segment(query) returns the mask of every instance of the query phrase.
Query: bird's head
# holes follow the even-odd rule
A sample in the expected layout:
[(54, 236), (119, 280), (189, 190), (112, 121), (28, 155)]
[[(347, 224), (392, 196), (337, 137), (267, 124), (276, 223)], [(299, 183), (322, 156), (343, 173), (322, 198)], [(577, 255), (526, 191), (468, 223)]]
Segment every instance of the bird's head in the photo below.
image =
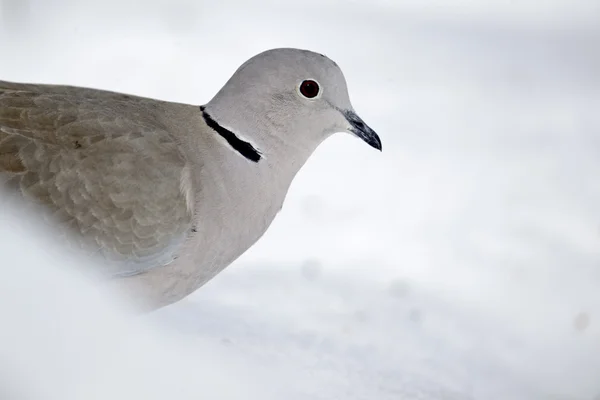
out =
[(326, 56), (310, 51), (287, 48), (281, 48), (266, 51), (253, 57), (241, 65), (225, 85), (203, 109), (205, 116), (243, 141), (249, 144), (260, 154), (268, 155), (268, 153), (284, 147), (306, 150), (310, 153), (326, 138), (334, 133), (345, 131), (361, 139), (380, 151), (382, 147), (380, 137), (357, 115), (350, 101), (346, 81), (342, 72), (337, 64)]

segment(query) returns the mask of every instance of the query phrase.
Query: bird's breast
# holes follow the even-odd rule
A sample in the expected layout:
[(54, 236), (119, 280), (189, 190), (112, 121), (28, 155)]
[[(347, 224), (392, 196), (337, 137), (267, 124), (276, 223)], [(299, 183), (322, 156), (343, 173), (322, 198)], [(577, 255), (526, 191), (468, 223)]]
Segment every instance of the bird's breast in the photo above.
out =
[(269, 187), (273, 179), (264, 173), (240, 169), (234, 177), (209, 168), (204, 169), (202, 177), (195, 177), (203, 184), (195, 196), (194, 220), (186, 241), (174, 261), (166, 266), (155, 268), (135, 278), (135, 285), (145, 292), (140, 296), (151, 302), (152, 308), (168, 305), (185, 297), (199, 288), (218, 274), (247, 250), (264, 234), (281, 208), (285, 195)]

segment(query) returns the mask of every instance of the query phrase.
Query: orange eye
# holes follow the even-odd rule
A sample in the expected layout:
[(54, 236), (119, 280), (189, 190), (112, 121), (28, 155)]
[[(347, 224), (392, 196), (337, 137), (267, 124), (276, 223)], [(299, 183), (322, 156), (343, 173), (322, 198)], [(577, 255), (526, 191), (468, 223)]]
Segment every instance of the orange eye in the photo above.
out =
[(320, 89), (318, 83), (313, 80), (305, 80), (301, 83), (300, 88), (300, 90), (301, 94), (307, 98), (313, 98), (317, 96), (319, 92)]

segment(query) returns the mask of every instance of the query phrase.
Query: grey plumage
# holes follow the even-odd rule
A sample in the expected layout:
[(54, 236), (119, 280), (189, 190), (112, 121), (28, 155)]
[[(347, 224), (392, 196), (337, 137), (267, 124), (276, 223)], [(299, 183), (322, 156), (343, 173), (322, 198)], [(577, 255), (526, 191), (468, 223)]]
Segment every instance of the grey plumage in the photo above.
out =
[[(0, 179), (12, 192), (41, 206), (50, 213), (71, 243), (89, 253), (102, 256), (106, 270), (101, 272), (142, 302), (144, 308), (151, 309), (166, 305), (185, 297), (217, 274), (260, 238), (280, 209), (294, 176), (319, 144), (336, 131), (351, 131), (378, 149), (382, 147), (375, 133), (356, 116), (349, 101), (344, 77), (336, 64), (319, 54), (297, 49), (276, 49), (259, 54), (243, 64), (215, 97), (203, 107), (205, 116), (199, 107), (86, 88), (0, 82)], [(246, 141), (261, 152), (258, 163), (248, 159), (205, 122), (207, 115), (239, 141)], [(319, 96), (312, 99), (304, 98), (298, 86), (305, 79), (314, 79), (320, 87)]]

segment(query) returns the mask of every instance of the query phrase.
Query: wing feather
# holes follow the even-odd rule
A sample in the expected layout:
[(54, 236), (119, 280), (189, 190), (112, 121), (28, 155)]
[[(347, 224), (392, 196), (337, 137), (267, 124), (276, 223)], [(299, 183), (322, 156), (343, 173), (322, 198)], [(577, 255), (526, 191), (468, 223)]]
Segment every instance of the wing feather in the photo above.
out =
[(0, 176), (21, 195), (38, 203), (51, 212), (75, 244), (93, 253), (99, 253), (110, 261), (109, 274), (116, 276), (132, 275), (172, 262), (191, 227), (192, 209), (190, 193), (191, 179), (183, 156), (175, 140), (157, 116), (159, 102), (116, 93), (69, 87), (19, 84), (0, 81)]

